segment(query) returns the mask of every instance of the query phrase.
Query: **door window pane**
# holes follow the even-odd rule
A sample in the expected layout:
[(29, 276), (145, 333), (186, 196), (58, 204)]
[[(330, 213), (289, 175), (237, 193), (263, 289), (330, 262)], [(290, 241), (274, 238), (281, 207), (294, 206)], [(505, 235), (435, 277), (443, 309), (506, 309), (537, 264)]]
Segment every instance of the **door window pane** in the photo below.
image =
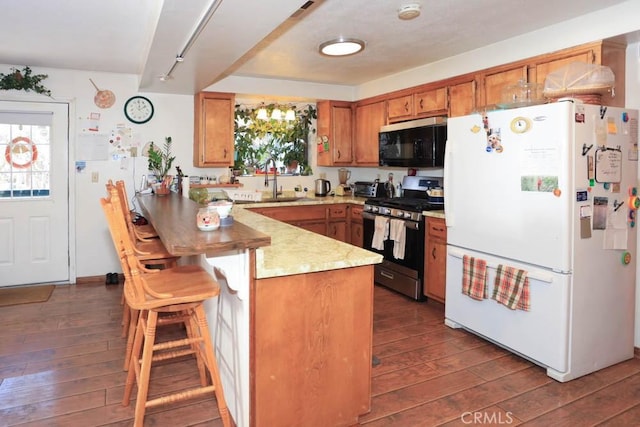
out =
[(11, 115), (0, 115), (0, 198), (4, 199), (21, 198), (30, 198), (47, 197), (50, 193), (51, 126), (47, 124), (28, 124), (35, 121), (25, 115), (23, 120), (15, 114)]

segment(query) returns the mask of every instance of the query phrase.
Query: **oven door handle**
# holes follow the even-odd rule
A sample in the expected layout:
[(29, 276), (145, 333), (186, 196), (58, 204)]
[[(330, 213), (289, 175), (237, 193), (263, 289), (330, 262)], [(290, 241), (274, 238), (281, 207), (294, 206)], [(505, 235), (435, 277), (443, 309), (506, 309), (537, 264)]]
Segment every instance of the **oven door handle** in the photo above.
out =
[[(421, 222), (407, 221), (403, 220), (404, 226), (407, 228), (415, 230), (420, 230), (421, 228)], [(376, 217), (382, 216), (383, 215), (378, 215), (367, 212), (363, 212), (362, 214), (362, 218), (364, 219), (371, 220), (375, 220)], [(385, 217), (390, 220), (393, 219), (397, 219), (401, 220), (400, 218), (390, 217)]]
[(377, 215), (367, 212), (362, 212), (362, 217), (363, 219), (367, 219), (374, 220), (376, 216)]

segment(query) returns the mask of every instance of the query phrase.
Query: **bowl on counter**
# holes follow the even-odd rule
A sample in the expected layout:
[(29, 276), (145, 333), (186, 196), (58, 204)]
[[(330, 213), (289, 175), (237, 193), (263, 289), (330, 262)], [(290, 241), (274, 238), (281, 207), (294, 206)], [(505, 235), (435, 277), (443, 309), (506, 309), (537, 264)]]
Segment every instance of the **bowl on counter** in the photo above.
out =
[(211, 202), (207, 205), (216, 209), (220, 218), (223, 219), (229, 216), (230, 213), (233, 206), (233, 202), (226, 200), (217, 200), (219, 201)]

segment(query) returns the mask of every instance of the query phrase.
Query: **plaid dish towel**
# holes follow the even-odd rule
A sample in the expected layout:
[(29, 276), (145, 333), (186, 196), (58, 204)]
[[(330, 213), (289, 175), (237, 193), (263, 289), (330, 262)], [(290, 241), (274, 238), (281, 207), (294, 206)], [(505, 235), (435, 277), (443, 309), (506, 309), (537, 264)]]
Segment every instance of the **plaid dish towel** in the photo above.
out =
[(513, 310), (518, 309), (526, 311), (530, 311), (530, 304), (529, 283), (526, 271), (507, 266), (499, 265), (497, 271), (492, 298), (499, 303), (504, 305)]
[(486, 261), (481, 259), (477, 259), (464, 254), (463, 259), (463, 268), (462, 293), (474, 299), (479, 300), (485, 299), (488, 297), (488, 293), (486, 279)]

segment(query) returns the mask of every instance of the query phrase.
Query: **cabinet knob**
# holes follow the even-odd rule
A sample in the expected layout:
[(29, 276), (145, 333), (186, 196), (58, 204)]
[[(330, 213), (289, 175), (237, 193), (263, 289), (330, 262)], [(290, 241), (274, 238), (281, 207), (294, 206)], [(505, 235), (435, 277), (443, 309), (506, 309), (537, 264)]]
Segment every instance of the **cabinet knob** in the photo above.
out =
[(425, 101), (421, 98), (419, 102), (419, 106), (421, 110), (424, 108), (424, 102), (422, 101)]
[(405, 110), (408, 114), (409, 110), (409, 102), (407, 102), (409, 101), (405, 102)]
[(432, 257), (435, 261), (436, 257), (436, 250), (435, 246), (432, 250)]

